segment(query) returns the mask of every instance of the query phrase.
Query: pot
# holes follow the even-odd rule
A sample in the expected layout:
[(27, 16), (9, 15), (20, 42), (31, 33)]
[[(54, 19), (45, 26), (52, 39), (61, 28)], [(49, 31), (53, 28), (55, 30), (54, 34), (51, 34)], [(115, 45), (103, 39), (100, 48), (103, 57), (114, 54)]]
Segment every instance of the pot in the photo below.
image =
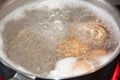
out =
[[(120, 25), (119, 20), (120, 22), (119, 12), (111, 5), (105, 0), (82, 0), (88, 2), (97, 7), (101, 8), (106, 11), (111, 15), (113, 19), (116, 23), (116, 24), (119, 26), (115, 27), (116, 32), (114, 33), (117, 35), (115, 36), (120, 36)], [(1, 62), (10, 68), (18, 72), (14, 77), (15, 80), (17, 79), (20, 80), (29, 80), (33, 79), (34, 80), (36, 77), (42, 79), (69, 79), (77, 77), (79, 77), (84, 76), (82, 75), (68, 77), (66, 78), (50, 78), (42, 77), (29, 73), (28, 73), (24, 71), (19, 69), (13, 65), (9, 63), (9, 62), (2, 58), (4, 57), (1, 55), (0, 54), (0, 58)], [(28, 3), (35, 3), (33, 2), (38, 0), (8, 0), (4, 2), (5, 3), (1, 5), (0, 8), (0, 20), (1, 20), (5, 17), (11, 12), (15, 9)], [(112, 54), (113, 54), (111, 58), (101, 66), (98, 68), (96, 68), (96, 70), (92, 72), (89, 72), (83, 75), (85, 75), (87, 75), (92, 73), (102, 68), (107, 65), (117, 57), (120, 51), (120, 41), (119, 37), (118, 38), (117, 40), (118, 44), (116, 48)], [(40, 4), (41, 3), (46, 0), (39, 0)], [(0, 27), (1, 30), (0, 31), (2, 30), (2, 27)], [(102, 11), (101, 14), (103, 15), (105, 14), (102, 14)], [(13, 17), (14, 19), (14, 16)]]

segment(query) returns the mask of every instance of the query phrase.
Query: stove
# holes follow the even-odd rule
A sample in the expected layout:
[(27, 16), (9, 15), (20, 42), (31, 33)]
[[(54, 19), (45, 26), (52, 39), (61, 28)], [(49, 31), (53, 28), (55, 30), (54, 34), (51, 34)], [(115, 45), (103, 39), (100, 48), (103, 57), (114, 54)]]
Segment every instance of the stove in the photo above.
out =
[[(71, 79), (72, 80), (120, 80), (120, 53), (113, 61), (103, 68), (89, 75), (84, 76)], [(0, 62), (0, 80), (8, 80), (14, 76), (16, 72), (16, 71), (13, 70), (9, 68)], [(120, 5), (116, 5), (117, 8), (120, 12)], [(34, 80), (44, 80), (42, 79), (37, 79), (37, 78)], [(1, 4), (3, 0), (0, 0), (0, 2)]]

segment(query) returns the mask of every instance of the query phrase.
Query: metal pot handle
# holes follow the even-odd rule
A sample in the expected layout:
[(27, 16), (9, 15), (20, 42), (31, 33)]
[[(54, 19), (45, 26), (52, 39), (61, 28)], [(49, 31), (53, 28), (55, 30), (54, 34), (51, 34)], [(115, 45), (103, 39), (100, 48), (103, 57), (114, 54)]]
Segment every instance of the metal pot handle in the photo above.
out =
[(24, 75), (20, 73), (16, 73), (13, 78), (9, 79), (12, 80), (34, 80), (36, 78), (34, 77), (29, 77)]

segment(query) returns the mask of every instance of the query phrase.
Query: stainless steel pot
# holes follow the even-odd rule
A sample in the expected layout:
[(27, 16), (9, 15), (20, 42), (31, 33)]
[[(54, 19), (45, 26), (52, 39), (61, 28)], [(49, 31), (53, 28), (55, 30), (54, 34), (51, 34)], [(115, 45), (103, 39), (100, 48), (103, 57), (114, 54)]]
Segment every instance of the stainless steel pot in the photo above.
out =
[[(119, 4), (120, 2), (119, 0), (85, 0), (95, 5), (96, 6), (98, 6), (102, 8), (108, 12), (111, 14), (109, 15), (112, 15), (114, 19), (119, 26), (119, 29), (120, 29), (120, 21), (119, 23), (120, 19), (119, 13), (111, 4), (111, 3), (115, 4)], [(35, 1), (36, 0), (5, 0), (5, 2), (1, 5), (0, 6), (0, 20), (10, 13), (10, 12), (16, 8), (17, 8), (27, 3)], [(31, 74), (29, 74), (23, 71), (21, 71), (9, 64), (4, 60), (0, 57), (0, 59), (5, 65), (18, 72), (14, 77), (15, 80), (27, 80), (36, 79), (34, 78), (38, 76), (36, 76)], [(101, 69), (103, 67), (109, 63), (114, 59), (115, 59), (118, 54), (119, 54), (120, 50), (120, 38), (119, 41), (119, 45), (117, 50), (115, 54), (106, 64), (102, 66), (98, 69), (97, 70)], [(120, 30), (119, 30), (119, 34), (120, 34)], [(38, 78), (42, 78), (44, 77), (40, 77)], [(47, 79), (49, 78), (45, 78), (43, 79)], [(89, 72), (88, 74), (90, 74)], [(71, 78), (73, 78), (72, 76)]]

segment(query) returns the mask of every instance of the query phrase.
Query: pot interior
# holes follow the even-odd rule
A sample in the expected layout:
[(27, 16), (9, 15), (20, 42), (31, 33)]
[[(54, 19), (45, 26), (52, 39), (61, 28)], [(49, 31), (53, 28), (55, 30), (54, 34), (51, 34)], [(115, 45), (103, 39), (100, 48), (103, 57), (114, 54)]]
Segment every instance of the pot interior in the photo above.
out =
[[(110, 61), (111, 58), (118, 54), (117, 52), (119, 48), (119, 40), (120, 40), (118, 36), (120, 36), (119, 27), (113, 15), (109, 13), (110, 12), (106, 10), (95, 5), (94, 4), (91, 0), (90, 1), (82, 0), (83, 1), (75, 0), (66, 0), (62, 1), (58, 0), (46, 0), (44, 1), (38, 0), (31, 3), (30, 2), (17, 8), (12, 11), (0, 21), (0, 32), (1, 38), (0, 42), (1, 49), (0, 51), (1, 55), (1, 59), (11, 67), (21, 72), (40, 77), (45, 78), (65, 78), (83, 75), (86, 74), (93, 72), (97, 70)], [(103, 2), (98, 2), (101, 3)]]

